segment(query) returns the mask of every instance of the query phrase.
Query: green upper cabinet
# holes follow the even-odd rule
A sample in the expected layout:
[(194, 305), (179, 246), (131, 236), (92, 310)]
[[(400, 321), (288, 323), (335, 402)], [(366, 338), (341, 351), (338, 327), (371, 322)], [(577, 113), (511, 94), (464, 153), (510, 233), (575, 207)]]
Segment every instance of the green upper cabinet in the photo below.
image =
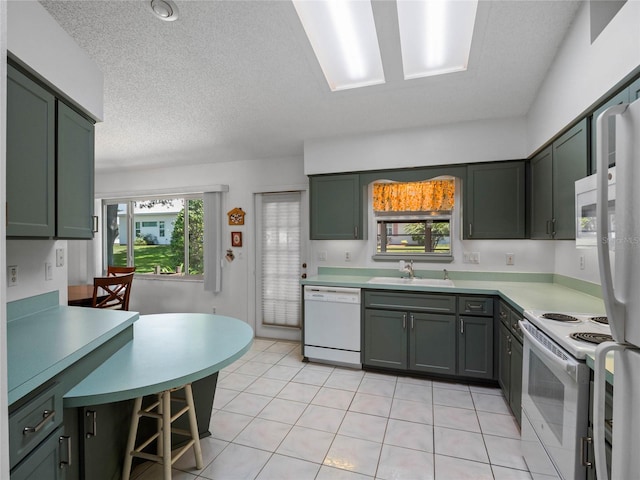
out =
[(587, 120), (583, 119), (560, 137), (551, 145), (532, 158), (530, 163), (531, 171), (530, 234), (532, 239), (575, 239), (575, 181), (587, 175), (588, 151)]
[(315, 240), (338, 240), (363, 239), (362, 203), (360, 185), (360, 178), (358, 174), (343, 174), (339, 175), (310, 176), (310, 239)]
[(467, 168), (467, 179), (464, 191), (464, 230), (463, 235), (465, 239), (514, 239), (525, 238), (525, 211), (525, 161), (510, 161), (470, 165)]
[(531, 159), (530, 164), (531, 197), (530, 206), (530, 218), (531, 224), (530, 231), (530, 235), (532, 239), (552, 238), (553, 199), (552, 196), (553, 172), (553, 167), (552, 146), (549, 146)]
[[(628, 103), (630, 100), (630, 88), (626, 88), (624, 89), (602, 105), (596, 110), (594, 112), (591, 119), (592, 129), (591, 143), (592, 149), (592, 160), (590, 166), (590, 173), (596, 173), (597, 169), (597, 165), (596, 124), (598, 116), (605, 110), (610, 107), (624, 103)], [(609, 159), (609, 166), (615, 165), (615, 142), (610, 142), (608, 155)], [(615, 138), (615, 119), (611, 118), (610, 117), (608, 125), (609, 138)]]
[(8, 65), (7, 116), (7, 210), (8, 214), (7, 237), (91, 239), (93, 227), (94, 181), (94, 124), (60, 101), (51, 92), (11, 65)]
[(7, 236), (30, 237), (53, 237), (55, 232), (55, 99), (53, 95), (8, 64), (7, 101), (6, 179), (7, 213)]
[(587, 176), (588, 156), (588, 147), (587, 122), (585, 118), (564, 134), (553, 143), (553, 231), (555, 239), (575, 239), (575, 181)]
[(58, 101), (57, 141), (57, 237), (61, 238), (86, 239), (91, 239), (93, 235), (94, 195), (94, 124), (60, 101)]

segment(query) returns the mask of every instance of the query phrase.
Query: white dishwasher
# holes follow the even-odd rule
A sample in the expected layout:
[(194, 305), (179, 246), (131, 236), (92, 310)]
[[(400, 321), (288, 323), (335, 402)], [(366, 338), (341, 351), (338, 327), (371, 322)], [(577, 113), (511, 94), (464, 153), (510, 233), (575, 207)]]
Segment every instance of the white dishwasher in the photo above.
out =
[(359, 288), (328, 287), (320, 286), (304, 286), (304, 354), (309, 360), (361, 368), (361, 359), (360, 350), (361, 340), (360, 301), (361, 293)]

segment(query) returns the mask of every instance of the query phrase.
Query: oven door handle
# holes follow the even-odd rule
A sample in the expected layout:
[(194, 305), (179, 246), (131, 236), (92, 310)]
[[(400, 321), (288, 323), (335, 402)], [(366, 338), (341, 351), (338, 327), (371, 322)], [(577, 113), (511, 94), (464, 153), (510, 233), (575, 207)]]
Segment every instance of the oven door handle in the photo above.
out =
[(526, 328), (523, 324), (523, 321), (519, 321), (521, 329), (525, 337), (531, 344), (539, 355), (543, 356), (555, 365), (559, 367), (573, 378), (576, 379), (577, 371), (577, 362), (571, 359), (567, 360), (563, 360), (554, 354), (537, 340)]

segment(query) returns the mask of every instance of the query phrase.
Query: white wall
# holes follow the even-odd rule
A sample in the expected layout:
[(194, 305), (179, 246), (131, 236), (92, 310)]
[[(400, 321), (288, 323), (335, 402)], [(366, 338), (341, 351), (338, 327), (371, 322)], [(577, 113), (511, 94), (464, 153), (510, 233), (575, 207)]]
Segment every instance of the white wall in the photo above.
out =
[(640, 70), (640, 1), (631, 0), (626, 3), (592, 45), (590, 38), (589, 2), (583, 3), (551, 67), (543, 82), (527, 117), (527, 155), (532, 153), (580, 116), (621, 82)]
[(519, 159), (527, 157), (525, 122), (523, 118), (511, 118), (459, 123), (436, 126), (427, 128), (385, 132), (358, 136), (304, 141), (304, 170), (307, 175), (327, 173), (450, 164)]
[[(7, 288), (7, 301), (12, 301), (52, 291), (59, 290), (60, 304), (67, 305), (67, 263), (68, 253), (66, 240), (30, 240), (6, 240), (6, 257), (7, 265), (18, 265), (18, 285)], [(56, 249), (64, 249), (64, 265), (56, 268)], [(45, 280), (45, 262), (52, 262), (53, 280)]]
[[(134, 191), (141, 195), (170, 189), (174, 192), (191, 193), (206, 191), (206, 185), (228, 185), (230, 190), (222, 195), (223, 227), (223, 249), (231, 248), (230, 231), (243, 231), (243, 247), (233, 249), (237, 259), (230, 263), (225, 261), (222, 273), (222, 291), (218, 294), (204, 291), (203, 282), (166, 279), (154, 279), (137, 276), (133, 287), (130, 308), (145, 314), (161, 312), (197, 312), (210, 313), (215, 305), (216, 313), (233, 316), (252, 323), (255, 311), (254, 298), (255, 240), (254, 225), (255, 219), (254, 194), (272, 191), (307, 190), (308, 180), (303, 171), (303, 160), (299, 157), (282, 159), (254, 160), (205, 165), (150, 169), (128, 172), (96, 173), (96, 198), (117, 198), (120, 194), (130, 196)], [(228, 226), (226, 212), (240, 206), (246, 213), (245, 226)], [(96, 257), (101, 258), (99, 238), (94, 241)], [(81, 257), (87, 252), (80, 252)]]

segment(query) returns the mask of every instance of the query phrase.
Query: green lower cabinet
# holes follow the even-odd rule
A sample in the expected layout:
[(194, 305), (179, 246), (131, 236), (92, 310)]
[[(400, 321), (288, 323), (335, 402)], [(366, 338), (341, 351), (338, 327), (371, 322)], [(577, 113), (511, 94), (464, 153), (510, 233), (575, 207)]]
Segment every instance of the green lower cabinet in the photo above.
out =
[(415, 313), (410, 313), (409, 350), (409, 369), (419, 371), (450, 375), (456, 375), (456, 315), (446, 315)]
[(511, 353), (511, 345), (512, 339), (508, 327), (501, 323), (500, 322), (499, 333), (499, 349), (498, 382), (508, 402), (509, 400), (509, 393), (511, 389), (511, 361), (510, 357)]
[(53, 433), (24, 460), (15, 468), (11, 472), (11, 480), (66, 480), (65, 469), (61, 467), (61, 446), (63, 435), (63, 428), (61, 427)]
[(521, 422), (521, 409), (522, 387), (523, 345), (515, 338), (514, 338), (512, 342), (511, 355), (511, 368), (510, 373), (511, 377), (510, 384), (510, 393), (509, 404), (513, 413), (519, 425)]
[(493, 379), (493, 317), (485, 317), (459, 316), (458, 357), (458, 375), (477, 378), (488, 379)]
[(364, 362), (367, 366), (400, 369), (407, 369), (407, 314), (403, 312), (370, 309), (366, 309), (364, 317)]

